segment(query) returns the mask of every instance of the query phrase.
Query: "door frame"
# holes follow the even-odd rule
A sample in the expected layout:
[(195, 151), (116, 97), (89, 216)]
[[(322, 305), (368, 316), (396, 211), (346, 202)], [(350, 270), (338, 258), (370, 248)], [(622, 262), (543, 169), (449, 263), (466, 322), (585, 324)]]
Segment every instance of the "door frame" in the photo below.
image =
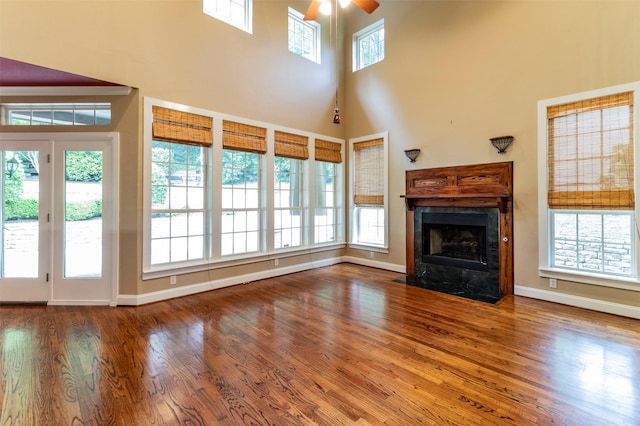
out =
[[(113, 220), (109, 228), (104, 230), (111, 235), (111, 246), (109, 251), (105, 253), (109, 261), (103, 264), (104, 271), (110, 278), (109, 298), (105, 300), (73, 300), (53, 299), (53, 290), (55, 283), (52, 277), (49, 290), (47, 304), (52, 305), (103, 305), (116, 306), (119, 286), (119, 178), (120, 174), (119, 155), (119, 132), (21, 132), (19, 133), (0, 133), (0, 140), (25, 141), (43, 142), (49, 144), (52, 156), (55, 151), (56, 142), (76, 142), (80, 148), (82, 141), (107, 141), (111, 146), (110, 161), (112, 166), (110, 173), (111, 179), (110, 192), (106, 198), (110, 199), (111, 203), (103, 203), (103, 212), (107, 212)], [(53, 226), (49, 226), (48, 233), (49, 257), (47, 261), (50, 271), (54, 266), (53, 254), (55, 247)], [(56, 201), (51, 197), (49, 209), (53, 212)], [(50, 185), (51, 193), (55, 193), (53, 179)], [(61, 159), (52, 158), (52, 166), (57, 167), (55, 163)], [(52, 179), (54, 174), (52, 169)]]

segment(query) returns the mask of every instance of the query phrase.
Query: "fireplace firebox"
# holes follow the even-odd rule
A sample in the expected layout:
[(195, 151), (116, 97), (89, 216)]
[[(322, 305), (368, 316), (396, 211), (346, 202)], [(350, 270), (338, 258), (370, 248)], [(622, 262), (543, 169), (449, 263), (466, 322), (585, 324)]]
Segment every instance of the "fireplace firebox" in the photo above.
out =
[(488, 271), (489, 267), (487, 263), (487, 237), (488, 215), (481, 213), (436, 213), (424, 212), (422, 216), (422, 262), (480, 271)]

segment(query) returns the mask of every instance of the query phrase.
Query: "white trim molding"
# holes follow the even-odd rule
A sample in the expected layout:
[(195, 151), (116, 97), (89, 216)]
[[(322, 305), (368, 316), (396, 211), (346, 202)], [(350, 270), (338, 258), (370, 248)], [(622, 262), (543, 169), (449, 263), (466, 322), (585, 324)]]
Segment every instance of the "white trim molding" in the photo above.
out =
[(329, 266), (340, 263), (343, 261), (340, 257), (308, 262), (293, 266), (280, 268), (275, 266), (271, 269), (259, 272), (235, 276), (217, 280), (213, 280), (186, 286), (137, 295), (119, 295), (117, 303), (120, 306), (138, 306), (184, 296), (190, 295), (240, 284), (250, 283), (254, 281), (276, 277), (306, 270)]
[(520, 296), (552, 302), (607, 313), (638, 319), (640, 319), (640, 307), (611, 302), (562, 293), (516, 285), (514, 289), (514, 294)]
[(132, 88), (128, 86), (115, 85), (117, 86), (4, 86), (0, 87), (0, 96), (89, 96), (124, 96), (129, 94)]
[(402, 274), (406, 274), (406, 265), (401, 265), (378, 261), (371, 259), (352, 256), (342, 256), (342, 262), (350, 263), (382, 269), (397, 272)]

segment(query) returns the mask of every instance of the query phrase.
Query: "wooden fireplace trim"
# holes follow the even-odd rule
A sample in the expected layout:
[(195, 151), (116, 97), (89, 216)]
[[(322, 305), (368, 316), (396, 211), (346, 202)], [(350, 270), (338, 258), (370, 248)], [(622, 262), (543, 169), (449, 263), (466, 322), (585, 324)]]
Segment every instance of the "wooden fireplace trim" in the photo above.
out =
[(504, 294), (513, 294), (514, 288), (513, 221), (513, 161), (482, 164), (437, 168), (406, 171), (406, 195), (404, 195), (406, 206), (406, 275), (415, 275), (414, 217), (415, 207), (495, 207), (499, 209), (500, 225), (499, 245), (500, 261), (500, 291)]

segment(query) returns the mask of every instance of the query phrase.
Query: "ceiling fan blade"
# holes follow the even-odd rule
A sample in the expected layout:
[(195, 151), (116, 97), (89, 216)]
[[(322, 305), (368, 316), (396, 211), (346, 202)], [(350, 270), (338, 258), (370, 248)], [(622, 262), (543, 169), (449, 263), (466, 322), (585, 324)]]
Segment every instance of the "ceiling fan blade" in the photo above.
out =
[(352, 0), (353, 3), (369, 14), (371, 14), (379, 5), (379, 3), (375, 0)]
[(318, 14), (319, 8), (321, 4), (321, 0), (312, 0), (304, 16), (304, 20), (315, 20)]

